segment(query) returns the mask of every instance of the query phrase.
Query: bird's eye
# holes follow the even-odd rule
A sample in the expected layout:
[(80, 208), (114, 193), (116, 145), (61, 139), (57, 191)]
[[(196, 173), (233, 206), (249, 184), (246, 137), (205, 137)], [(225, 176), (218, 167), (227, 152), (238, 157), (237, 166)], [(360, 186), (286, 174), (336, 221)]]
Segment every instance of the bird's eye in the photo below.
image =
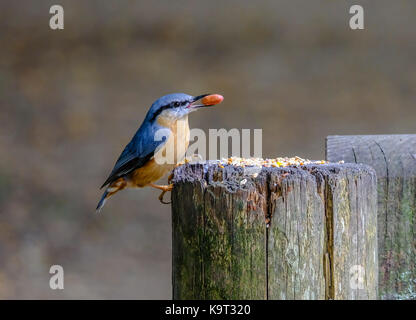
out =
[(179, 107), (180, 103), (178, 102), (174, 102), (173, 105), (175, 107)]

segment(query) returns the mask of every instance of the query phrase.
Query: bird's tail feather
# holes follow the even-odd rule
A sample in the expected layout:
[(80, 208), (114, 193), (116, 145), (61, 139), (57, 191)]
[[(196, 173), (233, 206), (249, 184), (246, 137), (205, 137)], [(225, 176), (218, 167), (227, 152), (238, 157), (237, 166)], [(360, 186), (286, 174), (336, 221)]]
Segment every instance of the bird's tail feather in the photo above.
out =
[(104, 206), (107, 199), (119, 191), (124, 189), (125, 187), (126, 189), (127, 184), (126, 180), (123, 178), (119, 178), (119, 179), (112, 183), (110, 185), (103, 194), (97, 206), (96, 211), (98, 213), (100, 212), (103, 206)]
[(110, 195), (108, 191), (106, 190), (103, 194), (96, 208), (96, 213), (99, 213), (104, 205), (105, 205), (105, 203), (107, 199)]

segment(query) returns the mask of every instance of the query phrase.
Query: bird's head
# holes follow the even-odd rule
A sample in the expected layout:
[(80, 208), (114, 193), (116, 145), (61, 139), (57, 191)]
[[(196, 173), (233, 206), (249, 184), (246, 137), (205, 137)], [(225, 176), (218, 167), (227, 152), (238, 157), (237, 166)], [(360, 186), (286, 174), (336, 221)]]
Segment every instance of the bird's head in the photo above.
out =
[(153, 103), (146, 117), (147, 120), (152, 122), (156, 120), (160, 117), (166, 120), (171, 120), (173, 121), (178, 120), (184, 117), (190, 113), (204, 107), (209, 107), (221, 103), (223, 99), (222, 95), (214, 94), (206, 94), (197, 96), (193, 96), (182, 93), (175, 93), (166, 95), (160, 98)]

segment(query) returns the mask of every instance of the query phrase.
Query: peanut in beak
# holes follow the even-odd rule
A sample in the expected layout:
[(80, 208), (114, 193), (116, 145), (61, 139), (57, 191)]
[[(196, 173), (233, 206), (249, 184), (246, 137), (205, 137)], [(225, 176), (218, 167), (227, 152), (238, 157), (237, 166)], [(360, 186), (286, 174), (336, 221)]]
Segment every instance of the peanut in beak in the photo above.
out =
[(222, 102), (224, 98), (221, 95), (217, 94), (213, 94), (205, 97), (201, 100), (202, 104), (203, 104), (206, 106), (210, 106), (218, 104)]

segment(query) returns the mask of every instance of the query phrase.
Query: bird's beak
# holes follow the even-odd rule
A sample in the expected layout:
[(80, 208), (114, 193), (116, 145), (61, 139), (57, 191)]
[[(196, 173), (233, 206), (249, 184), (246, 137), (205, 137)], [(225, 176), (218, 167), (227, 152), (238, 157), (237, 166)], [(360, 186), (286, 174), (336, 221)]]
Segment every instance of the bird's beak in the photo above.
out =
[(187, 107), (190, 108), (195, 109), (203, 107), (207, 107), (216, 105), (222, 102), (224, 98), (221, 95), (217, 94), (203, 94), (205, 95), (195, 96), (193, 102)]

